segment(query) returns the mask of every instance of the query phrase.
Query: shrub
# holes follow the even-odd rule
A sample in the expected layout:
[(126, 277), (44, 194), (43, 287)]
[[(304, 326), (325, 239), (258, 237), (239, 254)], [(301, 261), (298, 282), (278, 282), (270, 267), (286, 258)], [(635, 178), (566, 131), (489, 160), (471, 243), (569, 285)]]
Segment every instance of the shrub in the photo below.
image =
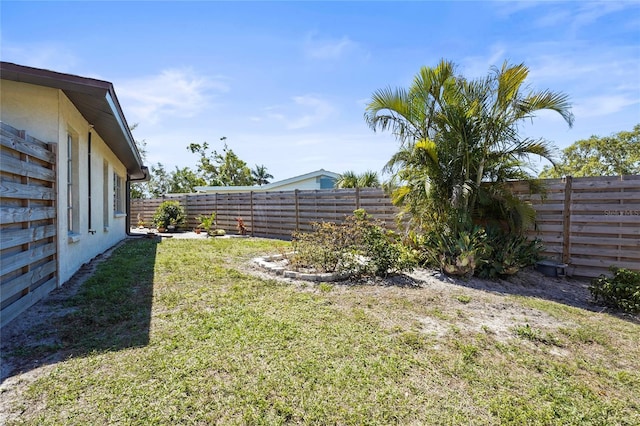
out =
[(482, 278), (496, 278), (502, 276), (515, 274), (522, 268), (533, 265), (542, 258), (541, 254), (543, 247), (541, 240), (536, 239), (532, 240), (528, 240), (524, 235), (507, 233), (498, 228), (487, 228), (487, 237), (485, 246), (484, 261), (480, 264), (476, 274)]
[(601, 276), (592, 280), (589, 289), (593, 297), (596, 302), (601, 301), (606, 305), (630, 313), (640, 313), (640, 273), (622, 268), (612, 266), (608, 269), (613, 273), (613, 277)]
[(428, 232), (422, 241), (424, 258), (428, 264), (438, 267), (441, 271), (448, 275), (465, 276), (472, 276), (480, 262), (482, 262), (487, 251), (486, 244), (486, 234), (483, 228), (476, 226), (472, 227), (470, 230), (464, 229), (453, 231), (448, 227), (437, 227)]
[(183, 224), (185, 220), (185, 213), (184, 209), (178, 201), (163, 201), (156, 210), (153, 217), (153, 222), (157, 228), (166, 228), (170, 225), (175, 225), (177, 226)]
[(314, 231), (310, 233), (293, 233), (293, 246), (295, 253), (290, 259), (291, 265), (297, 269), (308, 268), (323, 272), (334, 272), (354, 277), (371, 276), (386, 276), (391, 273), (403, 271), (411, 268), (414, 263), (406, 250), (400, 242), (396, 234), (385, 230), (368, 215), (363, 209), (354, 211), (354, 216), (348, 216), (343, 224), (327, 223), (317, 223), (313, 224)]
[(207, 232), (208, 232), (215, 228), (216, 222), (215, 220), (216, 214), (212, 212), (210, 216), (200, 215), (195, 219), (199, 222), (198, 227), (202, 228), (203, 229)]

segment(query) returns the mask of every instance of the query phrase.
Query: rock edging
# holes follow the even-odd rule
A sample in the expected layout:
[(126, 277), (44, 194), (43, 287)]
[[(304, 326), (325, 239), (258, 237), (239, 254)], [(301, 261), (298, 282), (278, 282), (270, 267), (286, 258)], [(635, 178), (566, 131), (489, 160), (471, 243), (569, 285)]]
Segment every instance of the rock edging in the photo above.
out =
[(316, 282), (331, 282), (344, 280), (348, 277), (343, 274), (331, 273), (300, 272), (288, 269), (287, 268), (285, 255), (271, 255), (269, 256), (259, 257), (252, 259), (253, 262), (262, 268), (273, 274), (282, 276), (286, 278)]

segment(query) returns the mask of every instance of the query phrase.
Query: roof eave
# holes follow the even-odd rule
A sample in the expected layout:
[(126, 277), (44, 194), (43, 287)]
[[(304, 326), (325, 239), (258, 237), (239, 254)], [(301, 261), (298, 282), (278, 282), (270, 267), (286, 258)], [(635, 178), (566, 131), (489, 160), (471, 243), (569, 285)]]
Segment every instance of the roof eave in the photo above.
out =
[(0, 62), (0, 75), (2, 79), (48, 87), (62, 90), (78, 110), (127, 168), (127, 172), (132, 179), (144, 179), (147, 175), (137, 147), (117, 98), (114, 87), (110, 82), (37, 68), (29, 67), (6, 62)]

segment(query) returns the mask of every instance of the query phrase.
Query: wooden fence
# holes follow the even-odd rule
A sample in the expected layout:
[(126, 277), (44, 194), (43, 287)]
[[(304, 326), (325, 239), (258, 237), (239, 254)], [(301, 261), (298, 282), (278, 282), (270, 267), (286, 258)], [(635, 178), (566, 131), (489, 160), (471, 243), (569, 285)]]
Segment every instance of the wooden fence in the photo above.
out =
[(56, 198), (55, 145), (39, 141), (4, 123), (0, 123), (1, 141), (0, 148), (0, 277), (0, 325), (6, 324), (57, 286)]
[[(568, 273), (578, 276), (593, 277), (606, 272), (611, 264), (640, 271), (640, 176), (574, 178), (545, 180), (546, 194), (531, 194), (526, 182), (514, 182), (512, 186), (514, 193), (526, 201), (531, 202), (537, 213), (537, 226), (528, 233), (531, 238), (540, 238), (546, 246), (544, 254), (547, 258), (569, 264)], [(179, 200), (187, 212), (189, 229), (195, 227), (197, 215), (215, 213), (218, 227), (232, 233), (236, 232), (236, 218), (241, 217), (252, 235), (257, 236), (290, 239), (293, 230), (310, 231), (312, 222), (330, 221), (340, 222), (358, 208), (363, 208), (391, 229), (396, 227), (395, 217), (399, 211), (381, 189), (334, 189), (328, 190), (241, 193), (237, 194), (185, 194), (156, 199), (131, 201), (131, 226), (136, 225), (139, 216), (147, 225), (151, 223), (154, 211), (164, 199)]]
[(295, 230), (312, 231), (312, 222), (340, 222), (358, 208), (363, 208), (391, 229), (395, 228), (395, 217), (398, 211), (380, 189), (332, 189), (328, 190), (302, 190), (275, 192), (257, 192), (226, 194), (186, 194), (167, 196), (157, 199), (131, 200), (131, 210), (130, 223), (133, 228), (140, 218), (146, 225), (151, 225), (154, 212), (165, 199), (179, 201), (187, 213), (187, 229), (194, 228), (198, 222), (196, 218), (200, 215), (209, 215), (215, 212), (217, 228), (223, 229), (230, 233), (236, 233), (237, 219), (241, 217), (252, 236), (289, 239)]
[(513, 183), (514, 193), (526, 200), (531, 202), (537, 213), (537, 224), (535, 229), (529, 231), (529, 236), (540, 238), (545, 244), (545, 253), (546, 257), (569, 265), (568, 272), (578, 276), (594, 277), (606, 272), (610, 264), (640, 271), (640, 175), (631, 176), (571, 178), (545, 180), (546, 194), (530, 194), (527, 184), (520, 182)]

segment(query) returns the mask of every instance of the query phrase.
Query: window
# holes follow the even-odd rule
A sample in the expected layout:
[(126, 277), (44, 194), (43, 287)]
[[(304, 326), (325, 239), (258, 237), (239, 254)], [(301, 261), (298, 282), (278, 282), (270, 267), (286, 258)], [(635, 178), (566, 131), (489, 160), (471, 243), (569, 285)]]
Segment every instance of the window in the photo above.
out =
[(109, 226), (110, 203), (109, 202), (109, 165), (107, 161), (104, 161), (103, 164), (103, 229), (107, 230)]
[(79, 167), (78, 142), (77, 138), (68, 133), (67, 136), (67, 210), (68, 232), (70, 234), (79, 234)]
[(124, 189), (123, 178), (116, 173), (114, 173), (114, 214), (118, 215), (119, 214), (124, 214)]

